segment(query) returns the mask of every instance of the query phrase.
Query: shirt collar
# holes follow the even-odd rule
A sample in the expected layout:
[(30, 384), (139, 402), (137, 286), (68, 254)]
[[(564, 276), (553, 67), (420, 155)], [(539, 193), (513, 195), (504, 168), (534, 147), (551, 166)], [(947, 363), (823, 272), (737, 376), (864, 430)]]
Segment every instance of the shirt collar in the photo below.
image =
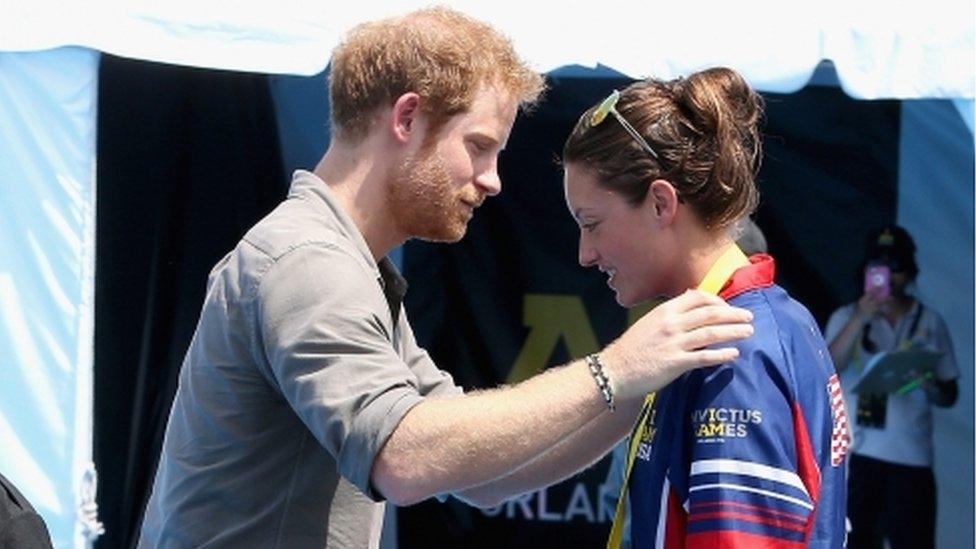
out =
[(309, 201), (325, 210), (329, 215), (324, 216), (325, 223), (347, 238), (361, 255), (364, 262), (373, 272), (383, 291), (393, 316), (394, 322), (398, 318), (401, 304), (407, 290), (407, 283), (393, 263), (387, 257), (383, 257), (377, 264), (362, 234), (351, 218), (345, 211), (328, 185), (314, 173), (304, 170), (296, 170), (293, 175), (292, 183), (287, 197)]
[(750, 265), (742, 267), (736, 270), (720, 291), (718, 295), (727, 301), (748, 291), (773, 286), (775, 274), (775, 263), (773, 257), (767, 254), (756, 254), (749, 257)]
[(380, 261), (379, 266), (379, 270), (380, 276), (378, 280), (383, 290), (391, 311), (392, 317), (395, 323), (399, 315), (400, 309), (408, 287), (408, 283), (404, 278), (391, 260), (384, 256)]
[(329, 214), (323, 218), (328, 225), (347, 238), (368, 266), (379, 276), (378, 266), (362, 234), (351, 218), (345, 211), (332, 191), (326, 183), (314, 173), (304, 170), (295, 170), (288, 195), (289, 199), (294, 198), (306, 200), (323, 209)]

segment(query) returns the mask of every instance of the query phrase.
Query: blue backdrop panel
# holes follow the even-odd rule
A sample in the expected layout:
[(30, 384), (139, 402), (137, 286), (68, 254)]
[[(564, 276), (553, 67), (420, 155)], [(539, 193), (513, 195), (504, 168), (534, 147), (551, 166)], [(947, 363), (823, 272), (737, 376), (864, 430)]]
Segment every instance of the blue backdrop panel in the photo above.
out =
[(898, 221), (911, 232), (918, 246), (919, 276), (916, 289), (920, 299), (942, 313), (949, 328), (961, 374), (959, 400), (951, 409), (933, 409), (936, 478), (938, 493), (937, 547), (974, 547), (973, 515), (974, 385), (974, 157), (972, 127), (972, 101), (952, 103), (946, 100), (903, 101), (900, 145), (898, 203)]
[(80, 546), (84, 541), (76, 510), (85, 493), (90, 500), (92, 485), (83, 481), (91, 463), (93, 280), (94, 222), (94, 125), (98, 53), (92, 50), (65, 48), (35, 53), (0, 53), (0, 174), (0, 293), (0, 470), (17, 485), (43, 517), (57, 547)]

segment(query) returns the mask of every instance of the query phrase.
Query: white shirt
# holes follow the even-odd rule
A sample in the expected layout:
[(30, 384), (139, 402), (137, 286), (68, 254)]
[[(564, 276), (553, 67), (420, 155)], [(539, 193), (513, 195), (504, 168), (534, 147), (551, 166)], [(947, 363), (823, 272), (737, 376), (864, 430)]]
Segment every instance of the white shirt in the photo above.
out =
[[(923, 389), (919, 388), (902, 395), (888, 395), (884, 428), (867, 427), (852, 420), (854, 440), (851, 450), (855, 454), (904, 465), (925, 467), (933, 465), (931, 405)], [(923, 306), (913, 334), (912, 325), (919, 314), (920, 304), (918, 300), (894, 327), (882, 316), (876, 316), (870, 323), (869, 339), (876, 347), (875, 352), (896, 350), (905, 340), (910, 340), (913, 345), (944, 353), (935, 370), (936, 378), (943, 381), (955, 379), (959, 374), (946, 324), (939, 314), (930, 307)], [(860, 334), (854, 344), (861, 349), (853, 351), (851, 361), (840, 375), (845, 400), (849, 410), (857, 410), (857, 395), (848, 391), (862, 376), (861, 365), (873, 356), (862, 346)], [(854, 312), (856, 302), (840, 308), (831, 315), (825, 331), (825, 339), (829, 342), (834, 339)]]

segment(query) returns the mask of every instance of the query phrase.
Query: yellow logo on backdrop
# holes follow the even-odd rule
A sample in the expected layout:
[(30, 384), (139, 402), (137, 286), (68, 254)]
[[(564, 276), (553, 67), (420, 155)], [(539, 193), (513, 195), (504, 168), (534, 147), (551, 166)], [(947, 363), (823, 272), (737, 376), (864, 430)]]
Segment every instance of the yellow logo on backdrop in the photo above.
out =
[[(529, 378), (544, 370), (561, 338), (564, 342), (571, 358), (580, 358), (600, 349), (593, 329), (581, 298), (576, 295), (536, 294), (528, 294), (524, 297), (523, 316), (523, 323), (530, 331), (517, 358), (507, 378), (507, 383), (512, 384)], [(631, 325), (659, 303), (655, 301), (636, 306), (627, 311), (627, 325)]]
[(544, 369), (555, 349), (558, 342), (562, 338), (571, 357), (579, 358), (599, 350), (599, 346), (580, 297), (572, 295), (551, 295), (527, 294), (524, 301), (523, 324), (531, 330), (508, 376), (508, 383), (515, 383), (531, 377)]

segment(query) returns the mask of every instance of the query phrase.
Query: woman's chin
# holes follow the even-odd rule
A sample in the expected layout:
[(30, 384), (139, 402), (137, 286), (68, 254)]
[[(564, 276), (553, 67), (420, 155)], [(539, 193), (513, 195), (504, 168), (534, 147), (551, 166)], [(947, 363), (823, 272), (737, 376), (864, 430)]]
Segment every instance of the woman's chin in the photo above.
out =
[(638, 296), (631, 293), (623, 292), (617, 289), (615, 297), (618, 304), (625, 308), (632, 308), (650, 300), (653, 299), (653, 296)]
[(625, 308), (631, 309), (638, 307), (644, 307), (649, 310), (668, 300), (671, 296), (666, 295), (663, 293), (655, 293), (642, 296), (635, 296), (622, 294), (618, 291), (616, 294), (616, 300), (618, 304)]
[(630, 297), (627, 292), (610, 284), (610, 288), (614, 291), (615, 297), (616, 302), (621, 306), (627, 308), (633, 306), (633, 301)]

